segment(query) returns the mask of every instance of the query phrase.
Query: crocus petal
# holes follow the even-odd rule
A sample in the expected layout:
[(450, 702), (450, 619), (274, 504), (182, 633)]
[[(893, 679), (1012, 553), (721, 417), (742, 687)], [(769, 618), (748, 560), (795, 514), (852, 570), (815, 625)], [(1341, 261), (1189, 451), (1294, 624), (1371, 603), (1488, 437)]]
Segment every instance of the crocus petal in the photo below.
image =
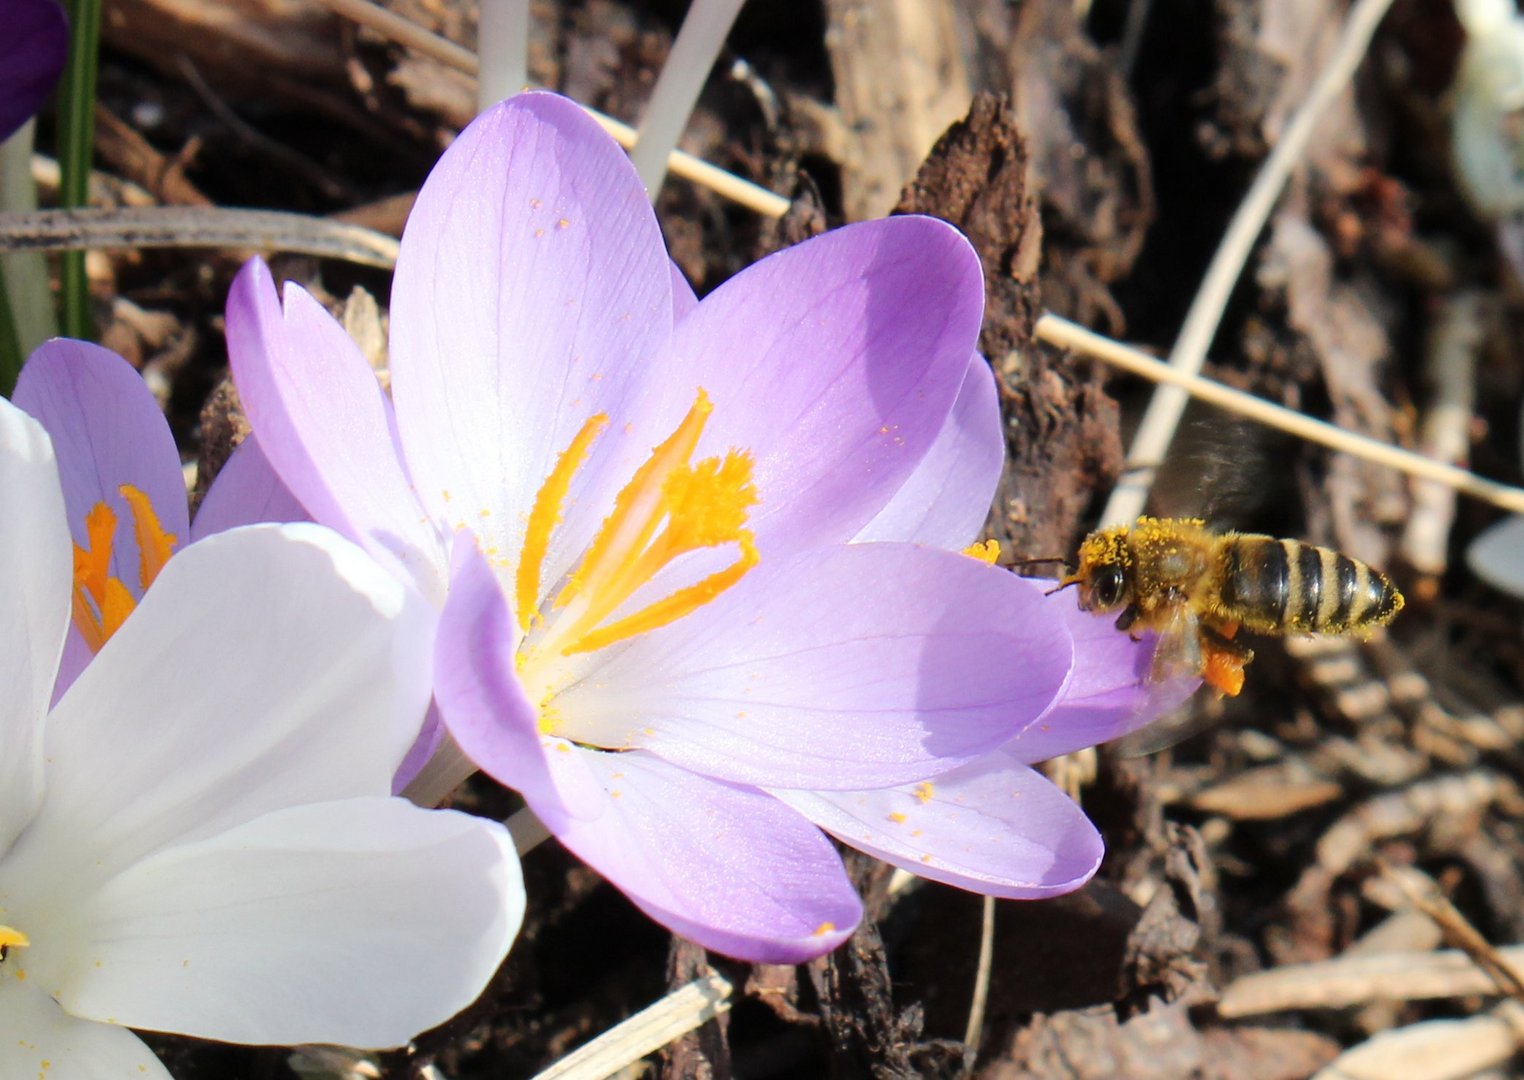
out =
[(35, 812), (42, 793), (42, 732), (70, 616), (72, 568), (63, 499), (52, 449), (40, 424), (5, 400), (0, 398), (0, 555), (0, 711), (0, 854), (4, 853)]
[(460, 541), (453, 548), (450, 592), (438, 624), (434, 678), (436, 701), (452, 737), (467, 757), (496, 780), (519, 791), (553, 832), (561, 829), (568, 818), (597, 816), (605, 801), (596, 776), (586, 770), (583, 756), (572, 754), (570, 744), (539, 731), (536, 707), (528, 700), (514, 670), (514, 624), (493, 570), (473, 543)]
[(191, 527), (191, 539), (195, 540), (239, 526), (268, 522), (291, 523), (310, 520), (305, 510), (275, 472), (254, 435), (249, 434), (235, 450), (215, 477), (202, 502)]
[(836, 853), (824, 836), (796, 813), (765, 793), (696, 776), (640, 752), (609, 754), (579, 749), (575, 752), (602, 781), (608, 802), (605, 812), (590, 820), (569, 820), (556, 836), (574, 853), (614, 883), (653, 919), (711, 950), (751, 962), (792, 964), (825, 954), (847, 938), (861, 917), (861, 906)]
[(821, 549), (757, 567), (721, 598), (667, 626), (634, 639), (554, 700), (569, 738), (611, 748), (644, 748), (694, 772), (759, 786), (842, 790), (884, 786), (934, 776), (991, 750), (1042, 715), (1065, 686), (1072, 660), (1070, 638), (1058, 613), (1044, 605), (1037, 586), (964, 556), (910, 544), (850, 544)]
[(233, 283), (227, 306), (227, 335), (230, 363), (245, 409), (270, 465), (313, 519), (334, 528), (405, 578), (412, 578), (421, 593), (436, 600), (442, 597), (443, 548), (433, 524), (422, 514), (397, 449), (391, 406), (359, 348), (341, 327), (307, 292), (289, 283), (281, 304), (268, 268), (257, 258), (245, 265)]
[(987, 517), (1004, 463), (1005, 443), (994, 374), (982, 356), (974, 354), (953, 407), (930, 449), (901, 487), (855, 539), (911, 541), (959, 551), (976, 538)]
[(166, 843), (205, 837), (272, 809), (353, 795), (384, 794), (426, 708), (431, 624), (406, 588), (333, 532), (309, 525), (253, 526), (207, 538), (172, 557), (146, 598), (60, 701), (47, 725), (48, 797), (10, 857), (18, 881), (57, 876), (50, 852), (69, 851), (87, 864), (72, 869), (79, 876), (105, 875)]
[(500, 825), (453, 812), (422, 810), (400, 799), (372, 798), (304, 806), (273, 813), (200, 843), (174, 847), (146, 858), (108, 883), (87, 905), (69, 969), (56, 991), (58, 1002), (76, 1016), (239, 1043), (274, 1044), (334, 1042), (363, 1047), (394, 1047), (449, 1018), (476, 998), (505, 956), (523, 918), (524, 894), (512, 841)]
[(715, 454), (735, 445), (752, 453), (761, 502), (751, 519), (765, 554), (851, 538), (884, 506), (922, 460), (943, 426), (967, 371), (983, 315), (983, 281), (978, 257), (958, 230), (936, 219), (908, 216), (847, 226), (801, 243), (754, 264), (721, 285), (675, 328), (669, 347), (651, 365), (662, 374), (662, 392), (675, 396), (666, 413), (687, 408), (697, 386), (709, 392), (715, 410), (700, 452)]
[(45, 991), (24, 986), (5, 986), (0, 1009), (0, 1076), (20, 1078), (54, 1078), (64, 1080), (173, 1080), (170, 1073), (138, 1037), (124, 1027), (79, 1019), (66, 1013)]
[(686, 277), (676, 263), (670, 264), (672, 293), (673, 314), (674, 322), (684, 318), (697, 307), (699, 301)]
[(924, 784), (858, 792), (773, 792), (783, 801), (848, 844), (920, 876), (992, 896), (1021, 899), (1036, 899), (1072, 891), (1093, 876), (1104, 851), (1100, 836), (1078, 806), (1061, 791), (1007, 750), (1000, 750)]
[(1198, 678), (1178, 678), (1159, 683), (1150, 682), (1149, 674), (1155, 641), (1152, 635), (1139, 642), (1114, 627), (1113, 620), (1080, 610), (1071, 593), (1058, 592), (1044, 598), (1044, 607), (1055, 612), (1067, 626), (1074, 642), (1075, 671), (1057, 705), (1037, 722), (1020, 731), (1008, 748), (1022, 761), (1038, 762), (1114, 739), (1138, 729), (1187, 700), (1201, 686)]
[(7, 29), (0, 37), (0, 141), (5, 140), (39, 109), (53, 88), (65, 63), (69, 40), (68, 22), (61, 6), (51, 0), (7, 0), (0, 7), (0, 23)]
[(96, 504), (104, 502), (116, 513), (118, 523), (112, 551), (111, 572), (138, 598), (143, 592), (132, 514), (118, 488), (129, 483), (147, 496), (162, 528), (183, 545), (187, 540), (189, 525), (184, 478), (173, 438), (160, 407), (138, 373), (117, 354), (87, 342), (56, 338), (38, 347), (22, 367), (13, 402), (39, 420), (51, 438), (58, 461), (70, 529), (76, 544), (87, 545), (85, 517)]
[[(604, 470), (601, 459), (639, 453), (638, 461), (665, 433), (622, 438), (623, 425), (639, 416), (637, 392), (672, 325), (672, 274), (653, 211), (628, 157), (577, 105), (555, 95), (531, 92), (482, 112), (446, 151), (421, 190), (403, 236), (393, 289), (390, 358), (397, 423), (420, 498), (438, 517), (471, 527), (489, 548), (515, 554), (533, 496), (579, 428), (599, 411), (614, 421), (572, 486), (571, 503), (605, 505), (613, 482), (627, 480), (630, 468)], [(568, 518), (557, 534), (545, 577), (555, 581), (571, 552), (582, 550), (600, 520), (595, 514)]]

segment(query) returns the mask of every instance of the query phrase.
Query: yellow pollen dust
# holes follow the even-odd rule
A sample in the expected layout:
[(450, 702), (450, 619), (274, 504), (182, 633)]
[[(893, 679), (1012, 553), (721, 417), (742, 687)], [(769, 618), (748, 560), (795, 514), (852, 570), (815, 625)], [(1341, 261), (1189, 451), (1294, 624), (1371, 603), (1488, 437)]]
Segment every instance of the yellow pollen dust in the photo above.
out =
[[(750, 453), (732, 448), (722, 456), (691, 461), (713, 406), (701, 387), (694, 403), (672, 434), (655, 449), (616, 497), (613, 507), (573, 572), (547, 605), (540, 597), (543, 564), (574, 477), (608, 423), (606, 414), (591, 416), (568, 445), (537, 494), (529, 519), (515, 583), (520, 626), (526, 635), (538, 627), (544, 634), (531, 647), (565, 656), (589, 652), (673, 622), (725, 592), (760, 560), (752, 532), (745, 527), (750, 510), (758, 501)], [(610, 623), (609, 618), (653, 576), (684, 554), (734, 543), (739, 553), (730, 565)]]
[[(111, 576), (110, 567), (118, 516), (104, 503), (97, 503), (86, 515), (86, 547), (75, 544), (73, 550), (74, 586), (72, 608), (75, 623), (91, 652), (98, 652), (134, 610), (137, 602), (133, 594), (118, 578)], [(147, 496), (133, 485), (122, 485), (119, 489), (132, 515), (134, 534), (139, 550), (139, 594), (147, 591), (173, 552), (178, 538), (165, 532)]]
[(992, 565), (998, 560), (1001, 552), (999, 541), (993, 539), (977, 542), (965, 548), (961, 553), (982, 562)]

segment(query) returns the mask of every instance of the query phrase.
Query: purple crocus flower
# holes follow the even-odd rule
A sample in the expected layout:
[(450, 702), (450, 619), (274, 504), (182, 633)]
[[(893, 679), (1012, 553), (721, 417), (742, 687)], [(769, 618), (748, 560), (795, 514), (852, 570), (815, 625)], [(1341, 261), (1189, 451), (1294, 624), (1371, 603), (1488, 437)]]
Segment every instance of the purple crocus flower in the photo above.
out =
[[(657, 920), (710, 948), (745, 959), (788, 963), (824, 953), (848, 936), (862, 909), (817, 821), (849, 841), (982, 891), (1031, 896), (1077, 886), (1093, 871), (1099, 840), (1081, 814), (1027, 765), (1078, 736), (1042, 729), (1069, 709), (1086, 742), (1132, 723), (1139, 702), (1137, 648), (1124, 641), (1076, 666), (1073, 602), (950, 549), (973, 538), (986, 513), (1002, 454), (992, 375), (974, 352), (983, 307), (980, 262), (959, 232), (936, 220), (910, 216), (843, 228), (758, 262), (698, 303), (671, 266), (647, 198), (622, 151), (572, 103), (551, 94), (524, 94), (486, 112), (461, 134), (424, 185), (405, 234), (393, 289), (390, 400), (340, 326), (296, 285), (279, 296), (262, 262), (245, 267), (228, 302), (229, 356), (249, 417), (272, 466), (313, 517), (357, 541), (438, 607), (434, 699), (449, 736), (412, 789), (441, 794), (476, 766), (517, 791), (554, 834)], [(991, 847), (968, 859), (966, 822), (979, 813)], [(903, 829), (897, 791), (914, 801), (920, 824)]]
[(38, 420), (50, 438), (57, 458), (69, 526), (76, 552), (76, 603), (54, 694), (58, 698), (142, 597), (168, 557), (191, 542), (242, 524), (307, 521), (305, 512), (276, 477), (252, 436), (242, 443), (217, 476), (191, 524), (180, 458), (164, 415), (140, 375), (120, 356), (98, 345), (69, 339), (53, 339), (36, 348), (23, 366), (12, 402)]
[(0, 69), (0, 142), (9, 137), (38, 110), (51, 91), (63, 68), (67, 54), (69, 38), (68, 22), (63, 10), (54, 0), (0, 0)]

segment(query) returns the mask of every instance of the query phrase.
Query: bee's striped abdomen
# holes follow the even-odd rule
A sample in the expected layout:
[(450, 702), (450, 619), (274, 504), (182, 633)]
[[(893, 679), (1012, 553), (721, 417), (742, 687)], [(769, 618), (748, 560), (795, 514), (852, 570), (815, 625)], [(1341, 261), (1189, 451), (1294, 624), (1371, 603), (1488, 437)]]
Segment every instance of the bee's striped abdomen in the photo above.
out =
[(1218, 596), (1223, 615), (1261, 632), (1341, 634), (1360, 631), (1389, 622), (1403, 606), (1403, 597), (1385, 575), (1339, 552), (1296, 541), (1256, 535), (1229, 535), (1222, 539)]

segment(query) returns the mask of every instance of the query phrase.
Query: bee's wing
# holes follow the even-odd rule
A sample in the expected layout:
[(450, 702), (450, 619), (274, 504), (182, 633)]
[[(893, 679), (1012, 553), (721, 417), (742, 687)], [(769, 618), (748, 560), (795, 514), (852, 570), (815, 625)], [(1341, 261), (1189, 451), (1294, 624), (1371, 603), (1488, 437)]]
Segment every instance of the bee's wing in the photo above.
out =
[(1153, 656), (1149, 677), (1149, 682), (1164, 682), (1176, 677), (1199, 675), (1203, 665), (1198, 618), (1185, 602), (1171, 603), (1165, 618), (1158, 623), (1158, 639)]
[[(1198, 677), (1203, 667), (1199, 620), (1184, 602), (1172, 605), (1167, 617), (1161, 623), (1148, 677), (1149, 682), (1157, 685), (1176, 679)], [(1214, 719), (1187, 701), (1163, 714), (1154, 722), (1109, 744), (1121, 757), (1139, 757), (1165, 749), (1212, 725)]]

